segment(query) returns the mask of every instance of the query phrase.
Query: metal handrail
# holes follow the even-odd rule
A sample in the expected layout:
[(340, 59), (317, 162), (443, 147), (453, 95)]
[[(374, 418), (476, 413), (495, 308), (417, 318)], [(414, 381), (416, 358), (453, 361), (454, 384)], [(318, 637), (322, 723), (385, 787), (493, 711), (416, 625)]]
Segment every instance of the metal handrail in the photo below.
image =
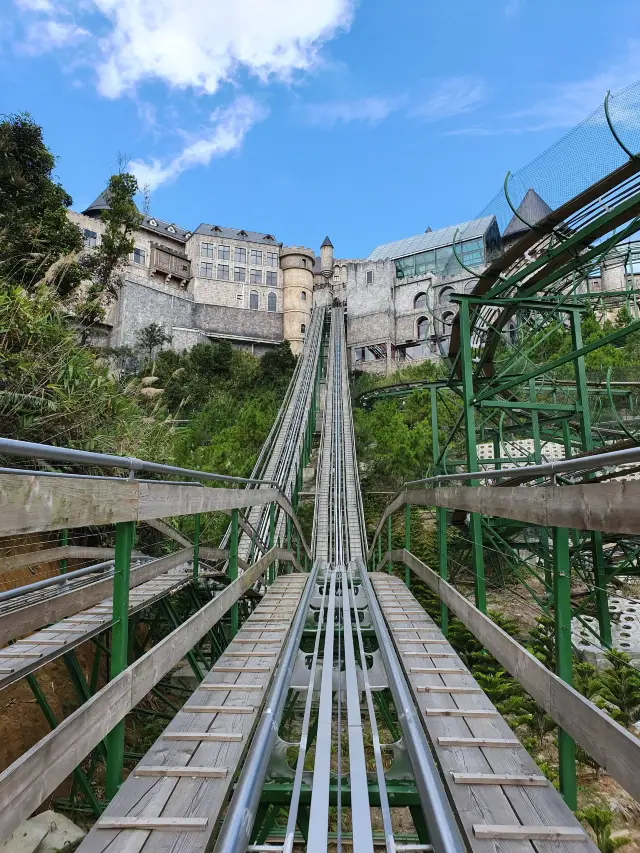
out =
[(578, 457), (534, 465), (527, 465), (511, 469), (495, 469), (440, 475), (419, 480), (407, 481), (398, 494), (410, 487), (446, 481), (458, 481), (519, 478), (524, 474), (535, 477), (546, 476), (552, 476), (563, 473), (587, 472), (610, 466), (636, 462), (640, 462), (640, 447), (635, 447), (584, 457)]
[(125, 457), (79, 450), (5, 438), (0, 438), (0, 454), (35, 459), (42, 459), (76, 465), (87, 465), (128, 470), (131, 478), (137, 471), (146, 473), (179, 475), (198, 479), (243, 484), (241, 485), (256, 484), (271, 486), (282, 492), (280, 487), (275, 481), (230, 476), (156, 463), (131, 457)]

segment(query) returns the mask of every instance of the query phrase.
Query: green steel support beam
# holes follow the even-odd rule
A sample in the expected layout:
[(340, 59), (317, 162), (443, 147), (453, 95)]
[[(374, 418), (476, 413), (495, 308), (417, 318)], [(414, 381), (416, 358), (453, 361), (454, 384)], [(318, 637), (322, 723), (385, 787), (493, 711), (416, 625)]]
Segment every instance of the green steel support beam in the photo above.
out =
[[(580, 314), (574, 311), (571, 315), (571, 325), (572, 345), (576, 355), (574, 365), (578, 400), (581, 408), (580, 423), (582, 450), (588, 452), (594, 449), (591, 419), (588, 400), (588, 388), (584, 356), (578, 353), (584, 349), (583, 343)], [(612, 638), (610, 617), (606, 584), (602, 533), (598, 531), (593, 531), (589, 534), (591, 539), (596, 606), (601, 640), (605, 645), (610, 646)]]
[[(30, 688), (48, 723), (53, 730), (58, 726), (56, 717), (49, 703), (36, 678), (33, 674), (28, 674), (26, 678)], [(97, 818), (101, 815), (102, 809), (92, 789), (88, 779), (81, 767), (77, 767), (73, 772), (74, 780), (84, 793), (90, 806), (91, 810)]]
[[(114, 680), (127, 666), (129, 586), (130, 577), (131, 557), (135, 533), (135, 522), (121, 522), (116, 525), (113, 595), (113, 613), (114, 623), (112, 627), (111, 640), (110, 678)], [(107, 799), (111, 800), (116, 794), (122, 781), (122, 773), (124, 757), (125, 720), (121, 720), (107, 736), (107, 752), (106, 791)]]
[(195, 582), (198, 582), (199, 572), (199, 549), (200, 529), (201, 517), (199, 513), (194, 515), (193, 555), (193, 577)]
[[(60, 531), (59, 542), (61, 546), (67, 546), (69, 542), (68, 528), (65, 528)], [(68, 567), (68, 563), (66, 558), (62, 558), (60, 562), (60, 573), (65, 574)]]
[[(392, 550), (392, 516), (390, 515), (387, 520), (387, 548), (389, 552)], [(393, 571), (393, 565), (390, 559), (387, 564), (387, 573), (392, 575)]]
[[(404, 546), (407, 551), (411, 552), (411, 505), (407, 503), (405, 506), (405, 542)], [(410, 587), (411, 581), (411, 572), (409, 567), (405, 565), (405, 583), (407, 587)]]
[[(565, 528), (553, 528), (554, 600), (556, 674), (568, 684), (572, 685), (571, 599), (571, 577), (569, 547), (569, 531)], [(565, 731), (558, 728), (558, 742), (560, 790), (567, 805), (574, 811), (577, 807), (576, 754), (575, 742)]]
[[(466, 454), (467, 458), (467, 470), (472, 473), (478, 470), (476, 439), (475, 414), (473, 404), (473, 364), (471, 346), (470, 305), (465, 302), (460, 305), (460, 338), (461, 348), (462, 392), (464, 412)], [(481, 516), (477, 513), (471, 513), (469, 524), (472, 547), (475, 601), (476, 607), (485, 614), (487, 609), (484, 558), (482, 538)], [(480, 485), (478, 480), (470, 478), (469, 485), (474, 486)]]
[[(238, 536), (239, 518), (237, 509), (233, 509), (231, 513), (231, 532), (229, 542), (229, 551), (228, 574), (229, 581), (232, 582), (238, 578)], [(230, 616), (230, 638), (233, 639), (238, 632), (239, 625), (238, 612), (238, 604), (236, 603), (231, 607)]]

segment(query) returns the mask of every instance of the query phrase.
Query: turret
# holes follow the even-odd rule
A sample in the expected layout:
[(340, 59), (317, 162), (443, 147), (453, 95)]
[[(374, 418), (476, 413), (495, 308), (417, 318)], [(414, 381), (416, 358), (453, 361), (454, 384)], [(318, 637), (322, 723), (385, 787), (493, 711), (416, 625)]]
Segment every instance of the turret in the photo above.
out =
[(291, 348), (295, 355), (300, 355), (303, 349), (305, 336), (310, 322), (313, 296), (313, 265), (315, 256), (311, 248), (295, 247), (283, 247), (280, 252), (280, 265), (283, 272), (283, 306), (284, 338), (290, 342)]
[(327, 278), (331, 276), (333, 272), (333, 266), (334, 256), (333, 252), (334, 248), (330, 238), (327, 236), (321, 245), (320, 253), (321, 267), (321, 274)]

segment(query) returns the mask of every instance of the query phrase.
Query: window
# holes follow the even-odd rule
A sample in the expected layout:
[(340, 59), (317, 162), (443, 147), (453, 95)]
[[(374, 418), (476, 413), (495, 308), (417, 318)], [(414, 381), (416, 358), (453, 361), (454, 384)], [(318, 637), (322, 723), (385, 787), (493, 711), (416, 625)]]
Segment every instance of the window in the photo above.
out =
[(305, 334), (306, 332), (306, 324), (301, 324), (300, 329), (301, 334)]
[(262, 251), (253, 249), (250, 252), (250, 263), (253, 265), (262, 265)]
[(230, 260), (230, 247), (228, 246), (220, 245), (218, 248), (218, 260)]
[(144, 249), (134, 248), (133, 253), (133, 263), (139, 265), (145, 265), (146, 259), (146, 254)]
[(215, 256), (215, 244), (209, 243), (204, 243), (204, 241), (201, 245), (201, 257), (214, 258)]
[(301, 261), (301, 265), (302, 267), (306, 267), (307, 266), (307, 262), (306, 259), (302, 258)]
[(242, 293), (238, 293), (236, 297), (236, 298), (238, 302), (242, 302), (243, 300), (243, 295)]
[(278, 254), (274, 252), (266, 252), (266, 266), (278, 267)]
[(268, 295), (268, 312), (275, 312), (277, 309), (277, 298), (275, 292), (270, 292)]
[(148, 224), (153, 227), (157, 227), (157, 221), (153, 218), (150, 219)]
[(373, 282), (374, 278), (374, 274), (372, 270), (368, 270), (366, 273), (366, 284), (370, 286)]
[(464, 265), (470, 267), (479, 266), (484, 263), (484, 249), (482, 237), (476, 239), (463, 242), (460, 246), (456, 246), (456, 250)]
[(92, 248), (97, 246), (98, 238), (98, 233), (87, 229), (84, 229), (83, 233), (84, 239), (84, 244), (85, 248)]
[(339, 282), (340, 280), (340, 275), (338, 274), (334, 274), (333, 277), (333, 281), (335, 282)]
[(445, 311), (442, 316), (442, 322), (445, 332), (451, 328), (454, 316), (454, 312), (450, 311)]
[(415, 296), (413, 305), (414, 309), (426, 309), (427, 305), (427, 300), (426, 293), (422, 292), (423, 293), (419, 293)]
[(257, 310), (259, 307), (259, 295), (257, 291), (250, 291), (249, 307), (250, 309)]
[(234, 281), (239, 282), (245, 282), (245, 275), (246, 271), (244, 267), (234, 267)]
[(267, 286), (277, 286), (277, 272), (273, 271), (267, 271), (266, 276), (266, 282)]
[(217, 273), (217, 278), (220, 280), (229, 280), (229, 265), (225, 264), (218, 264)]
[(176, 229), (173, 225), (169, 225), (167, 228), (167, 231), (172, 234), (174, 234), (176, 233)]
[(428, 332), (428, 319), (424, 317), (420, 317), (417, 322), (416, 327), (416, 338), (419, 340), (426, 340)]
[(439, 293), (439, 302), (445, 302), (449, 301), (451, 294), (455, 292), (453, 287), (447, 286), (441, 289)]
[(305, 301), (305, 303), (307, 299), (307, 295), (306, 291), (302, 290), (300, 295), (301, 301)]
[(246, 248), (240, 247), (235, 247), (234, 257), (235, 263), (242, 263), (242, 264), (246, 263)]
[(209, 279), (213, 279), (213, 270), (214, 266), (213, 263), (207, 262), (201, 262), (200, 267), (200, 276)]
[(255, 284), (262, 284), (262, 270), (250, 269), (250, 283)]

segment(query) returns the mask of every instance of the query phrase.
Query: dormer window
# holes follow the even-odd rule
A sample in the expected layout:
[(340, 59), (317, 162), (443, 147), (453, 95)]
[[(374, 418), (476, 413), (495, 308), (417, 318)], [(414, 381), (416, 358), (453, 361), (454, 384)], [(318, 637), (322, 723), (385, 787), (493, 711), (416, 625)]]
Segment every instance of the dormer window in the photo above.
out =
[(268, 234), (266, 235), (265, 235), (263, 239), (269, 241), (273, 242), (274, 241), (274, 237), (272, 235)]
[(185, 238), (188, 239), (192, 236), (192, 232), (188, 231), (185, 234)]
[(153, 227), (157, 227), (157, 222), (155, 219), (151, 218), (150, 220), (149, 218), (149, 225)]
[(176, 228), (172, 224), (167, 227), (167, 231), (172, 234), (175, 234), (176, 232)]
[(245, 237), (249, 236), (248, 235), (246, 231), (242, 230), (241, 229), (238, 233), (238, 236)]
[(211, 228), (211, 231), (217, 233), (221, 233), (222, 229), (218, 226), (216, 225)]

